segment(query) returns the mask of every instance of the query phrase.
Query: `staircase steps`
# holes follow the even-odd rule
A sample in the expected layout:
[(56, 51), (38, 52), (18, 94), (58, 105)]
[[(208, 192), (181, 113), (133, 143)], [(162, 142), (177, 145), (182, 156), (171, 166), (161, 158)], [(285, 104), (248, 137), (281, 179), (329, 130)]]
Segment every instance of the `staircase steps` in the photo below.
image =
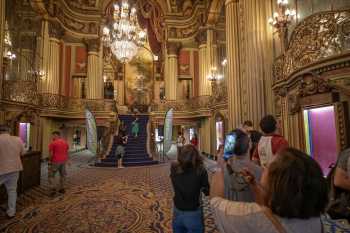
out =
[[(127, 167), (138, 166), (142, 166), (158, 164), (158, 161), (154, 161), (147, 153), (147, 125), (149, 118), (147, 115), (138, 115), (139, 121), (139, 129), (140, 129), (138, 137), (134, 138), (131, 134), (131, 129), (132, 125), (131, 125), (134, 120), (134, 116), (128, 115), (120, 115), (119, 118), (127, 127), (127, 133), (129, 137), (127, 145), (125, 147), (125, 155), (123, 159), (123, 166)], [(117, 167), (116, 150), (117, 146), (114, 141), (109, 155), (104, 159), (100, 162), (96, 163), (95, 166), (102, 167)]]

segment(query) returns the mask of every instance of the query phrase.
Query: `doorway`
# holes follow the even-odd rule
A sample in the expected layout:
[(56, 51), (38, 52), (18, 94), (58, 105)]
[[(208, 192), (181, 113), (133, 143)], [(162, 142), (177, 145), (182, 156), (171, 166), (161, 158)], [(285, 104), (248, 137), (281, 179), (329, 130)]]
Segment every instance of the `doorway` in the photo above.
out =
[(218, 150), (219, 146), (224, 144), (224, 124), (222, 120), (218, 120), (220, 121), (216, 121), (216, 150)]
[(325, 106), (327, 107), (322, 107), (307, 109), (303, 110), (304, 119), (304, 123), (305, 141), (307, 153), (313, 157), (320, 165), (322, 169), (325, 176), (329, 174), (330, 168), (328, 167), (332, 164), (336, 163), (338, 151), (337, 146), (337, 135), (336, 128), (335, 113), (334, 106)]
[(30, 146), (30, 123), (19, 123), (19, 136), (24, 144), (26, 150), (28, 150)]

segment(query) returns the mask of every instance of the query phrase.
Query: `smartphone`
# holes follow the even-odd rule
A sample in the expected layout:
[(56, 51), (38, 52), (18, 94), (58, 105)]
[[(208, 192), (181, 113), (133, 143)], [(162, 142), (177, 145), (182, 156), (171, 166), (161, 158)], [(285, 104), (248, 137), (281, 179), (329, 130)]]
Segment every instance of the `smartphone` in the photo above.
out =
[(232, 133), (226, 135), (224, 148), (224, 159), (226, 159), (226, 160), (230, 158), (234, 155), (234, 150), (236, 142), (236, 134)]

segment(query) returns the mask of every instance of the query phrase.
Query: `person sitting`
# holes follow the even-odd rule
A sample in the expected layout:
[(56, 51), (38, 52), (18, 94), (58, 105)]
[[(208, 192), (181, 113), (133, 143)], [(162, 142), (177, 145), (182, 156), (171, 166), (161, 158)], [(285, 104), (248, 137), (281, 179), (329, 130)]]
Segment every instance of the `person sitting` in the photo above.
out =
[(173, 200), (174, 202), (173, 219), (172, 225), (174, 233), (203, 233), (204, 228), (203, 221), (203, 214), (200, 197), (202, 191), (205, 195), (209, 195), (209, 184), (207, 172), (204, 167), (202, 158), (197, 150), (194, 146), (189, 144), (183, 147), (181, 151), (178, 155), (177, 162), (171, 165), (171, 173), (170, 177), (175, 194)]
[(275, 156), (280, 151), (287, 147), (288, 147), (288, 143), (279, 133), (279, 126), (275, 118), (271, 115), (266, 115), (268, 116), (264, 116), (260, 122), (260, 127), (264, 134), (260, 139), (257, 147), (252, 157), (254, 161), (255, 161), (263, 167), (267, 167), (271, 163)]
[(231, 156), (228, 160), (224, 171), (225, 173), (225, 198), (236, 201), (249, 202), (254, 202), (255, 200), (254, 194), (249, 184), (245, 180), (241, 173), (244, 169), (248, 168), (254, 175), (260, 181), (261, 171), (261, 167), (252, 162), (249, 155), (251, 144), (250, 138), (246, 133), (239, 129), (237, 129), (231, 132), (236, 135), (236, 142)]
[(279, 154), (269, 166), (264, 169), (261, 180), (261, 184), (256, 183), (255, 178), (249, 170), (242, 172), (254, 191), (257, 198), (257, 203), (247, 203), (224, 200), (224, 189), (223, 158), (219, 160), (220, 168), (218, 168), (212, 179), (210, 204), (218, 227), (221, 233), (274, 233), (279, 232), (292, 233), (296, 232), (309, 233), (321, 233), (323, 228), (320, 216), (325, 210), (328, 200), (328, 192), (327, 183), (320, 167), (316, 161), (306, 154), (298, 150), (291, 148), (287, 148), (279, 153)]

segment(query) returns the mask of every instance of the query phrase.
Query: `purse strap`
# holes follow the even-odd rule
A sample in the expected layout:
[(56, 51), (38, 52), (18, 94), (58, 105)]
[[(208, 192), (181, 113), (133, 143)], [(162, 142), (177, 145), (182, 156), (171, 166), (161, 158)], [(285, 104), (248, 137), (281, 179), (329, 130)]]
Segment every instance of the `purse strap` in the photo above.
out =
[(281, 223), (273, 214), (270, 209), (269, 209), (265, 207), (261, 207), (263, 208), (263, 212), (264, 214), (270, 221), (274, 226), (278, 233), (287, 233), (287, 232)]

